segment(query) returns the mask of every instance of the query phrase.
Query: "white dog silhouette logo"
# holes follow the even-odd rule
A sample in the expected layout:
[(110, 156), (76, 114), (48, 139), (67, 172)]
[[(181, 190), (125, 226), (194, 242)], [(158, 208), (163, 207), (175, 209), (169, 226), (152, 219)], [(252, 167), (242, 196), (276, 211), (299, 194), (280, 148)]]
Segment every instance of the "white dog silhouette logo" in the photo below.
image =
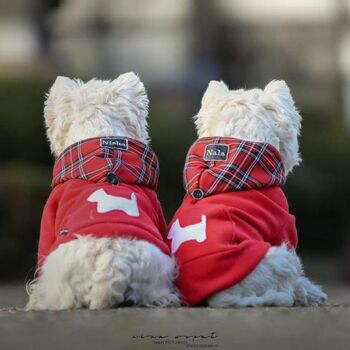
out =
[(199, 243), (206, 241), (206, 216), (202, 214), (200, 223), (189, 225), (181, 228), (178, 218), (172, 225), (168, 234), (168, 239), (172, 240), (171, 244), (171, 248), (172, 254), (176, 252), (182, 244), (188, 241), (195, 240)]
[(127, 215), (135, 217), (139, 216), (139, 212), (135, 193), (131, 193), (131, 199), (110, 195), (106, 193), (103, 189), (99, 189), (94, 192), (86, 199), (90, 202), (97, 202), (97, 213), (105, 213), (114, 210), (120, 210), (126, 213)]

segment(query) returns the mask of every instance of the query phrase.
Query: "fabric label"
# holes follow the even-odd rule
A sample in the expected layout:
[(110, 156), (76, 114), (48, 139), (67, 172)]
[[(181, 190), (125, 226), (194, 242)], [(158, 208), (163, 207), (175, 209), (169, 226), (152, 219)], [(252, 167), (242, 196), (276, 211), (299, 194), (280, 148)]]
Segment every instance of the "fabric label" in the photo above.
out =
[(100, 146), (103, 147), (111, 149), (124, 150), (128, 150), (128, 140), (123, 138), (101, 138), (100, 141)]
[(218, 144), (210, 144), (205, 147), (204, 158), (205, 161), (223, 161), (227, 160), (228, 155), (229, 147), (228, 145)]

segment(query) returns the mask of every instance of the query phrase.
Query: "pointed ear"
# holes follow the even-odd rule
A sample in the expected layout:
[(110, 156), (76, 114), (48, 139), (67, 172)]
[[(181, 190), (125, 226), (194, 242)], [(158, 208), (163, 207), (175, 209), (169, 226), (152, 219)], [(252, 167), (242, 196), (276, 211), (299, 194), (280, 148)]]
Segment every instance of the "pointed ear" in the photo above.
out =
[(287, 105), (291, 107), (295, 106), (294, 105), (294, 101), (291, 95), (290, 90), (288, 86), (284, 80), (273, 80), (265, 86), (263, 94), (263, 97), (274, 100), (282, 105)]
[(68, 78), (69, 77), (58, 76), (55, 81), (50, 90), (48, 97), (51, 95), (58, 98), (63, 95), (70, 92), (80, 85), (79, 84), (76, 80)]
[(300, 134), (301, 124), (301, 117), (295, 105), (293, 98), (285, 81), (281, 80), (275, 80), (267, 84), (260, 97), (259, 100), (266, 110), (270, 112), (274, 119), (275, 123), (275, 130), (280, 140), (280, 149), (283, 159), (285, 167), (287, 173), (292, 170), (292, 168), (300, 162), (300, 156), (298, 152), (298, 135)]
[(203, 96), (202, 101), (202, 106), (206, 106), (213, 102), (217, 98), (228, 93), (230, 91), (229, 90), (226, 84), (222, 81), (216, 81), (212, 80), (214, 81), (210, 81), (208, 87)]
[(293, 98), (291, 95), (289, 88), (284, 80), (274, 80), (267, 84), (262, 93), (259, 99), (265, 109), (275, 112), (275, 115), (277, 119), (276, 121), (282, 125), (287, 124), (293, 124), (298, 130), (300, 127), (300, 117), (295, 105)]
[(126, 97), (136, 107), (138, 112), (138, 116), (145, 118), (148, 116), (148, 111), (149, 101), (146, 90), (143, 84), (138, 76), (133, 72), (130, 72), (119, 75), (115, 80), (112, 81), (112, 87), (115, 94), (113, 98), (117, 99), (120, 97)]
[(125, 84), (129, 84), (136, 85), (140, 83), (142, 84), (138, 76), (133, 72), (128, 72), (126, 73), (120, 74), (117, 78), (113, 80), (113, 83), (117, 84), (120, 86), (124, 85)]
[(58, 76), (55, 81), (46, 97), (44, 114), (46, 125), (49, 128), (56, 117), (59, 110), (65, 110), (68, 114), (68, 110), (72, 99), (73, 92), (83, 83), (81, 81), (72, 79), (66, 77)]
[(74, 92), (82, 83), (81, 81), (72, 79), (65, 77), (58, 76), (55, 81), (46, 97), (44, 112), (44, 117), (47, 130), (47, 134), (53, 153), (57, 155), (57, 150), (62, 146), (58, 140), (61, 132), (67, 124), (73, 109), (72, 103), (74, 98)]

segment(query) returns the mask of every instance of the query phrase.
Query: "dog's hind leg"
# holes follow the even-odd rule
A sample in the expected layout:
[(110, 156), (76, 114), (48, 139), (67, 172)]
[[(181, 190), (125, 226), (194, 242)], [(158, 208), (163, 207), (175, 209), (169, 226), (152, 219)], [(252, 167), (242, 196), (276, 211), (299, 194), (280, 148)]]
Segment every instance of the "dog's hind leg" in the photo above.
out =
[(62, 244), (48, 256), (43, 266), (41, 275), (28, 286), (29, 299), (27, 310), (42, 310), (46, 309), (53, 310), (71, 309), (85, 307), (92, 309), (100, 309), (117, 306), (123, 302), (126, 289), (130, 279), (131, 267), (126, 257), (127, 253), (123, 244), (116, 239), (106, 238), (97, 239), (90, 236), (83, 236), (67, 243)]
[(143, 306), (167, 306), (179, 304), (178, 296), (173, 284), (175, 265), (173, 259), (161, 252), (158, 248), (147, 242), (125, 238), (96, 238), (89, 236), (81, 236), (74, 240), (61, 245), (46, 258), (41, 276), (28, 287), (30, 298), (27, 306), (27, 310), (46, 309), (58, 310), (85, 307), (92, 309), (100, 309), (114, 307), (124, 303)]
[(301, 276), (298, 280), (295, 287), (295, 304), (301, 306), (317, 306), (327, 301), (327, 296), (319, 285), (312, 283), (306, 276)]
[(296, 281), (300, 278), (302, 271), (302, 267), (299, 259), (294, 251), (289, 251), (285, 245), (270, 248), (268, 252), (257, 267), (242, 281), (236, 285), (231, 287), (212, 296), (208, 299), (208, 304), (213, 307), (232, 307), (255, 306), (292, 306), (295, 302), (295, 296), (294, 291)]
[(223, 292), (225, 294), (218, 293), (209, 300), (209, 306), (214, 307), (220, 308), (229, 307), (251, 307), (274, 306), (292, 306), (294, 303), (294, 299), (292, 293), (283, 292), (279, 292), (275, 290), (270, 290), (265, 293), (261, 295), (255, 295), (245, 296), (236, 291), (232, 289), (230, 292), (231, 293)]

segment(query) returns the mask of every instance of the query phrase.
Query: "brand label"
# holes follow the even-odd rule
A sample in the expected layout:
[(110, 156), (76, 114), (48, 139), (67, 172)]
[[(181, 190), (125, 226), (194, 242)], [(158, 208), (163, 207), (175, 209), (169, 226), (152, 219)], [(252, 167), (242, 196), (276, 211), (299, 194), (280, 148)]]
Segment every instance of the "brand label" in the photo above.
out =
[(227, 160), (228, 155), (229, 147), (228, 145), (218, 144), (210, 144), (205, 147), (204, 158), (205, 161), (223, 161)]
[(128, 150), (128, 140), (123, 138), (101, 138), (100, 142), (100, 146), (103, 147), (113, 149), (124, 150)]

